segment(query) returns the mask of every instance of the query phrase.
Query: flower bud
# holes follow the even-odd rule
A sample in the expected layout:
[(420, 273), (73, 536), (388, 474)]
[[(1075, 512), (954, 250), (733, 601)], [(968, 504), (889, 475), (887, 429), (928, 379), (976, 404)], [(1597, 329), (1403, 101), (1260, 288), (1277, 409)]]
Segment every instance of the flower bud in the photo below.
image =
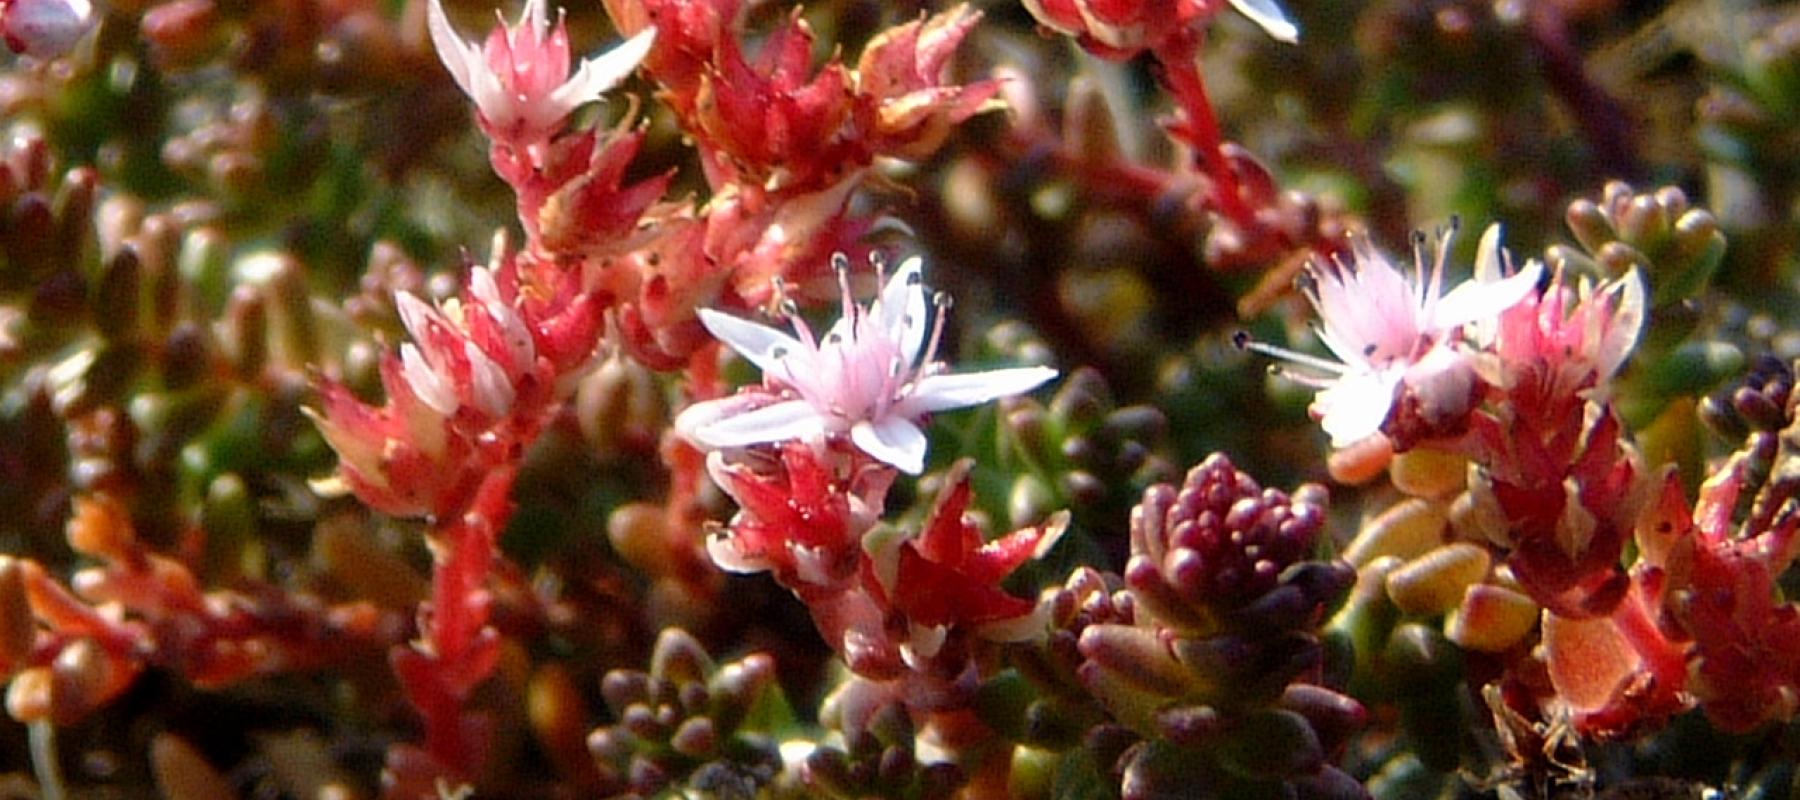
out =
[(703, 682), (716, 666), (701, 644), (690, 634), (678, 628), (669, 628), (660, 634), (652, 650), (650, 674), (659, 679), (678, 683)]
[(1590, 200), (1583, 198), (1571, 202), (1567, 208), (1565, 218), (1566, 224), (1580, 245), (1590, 252), (1596, 251), (1607, 242), (1617, 237), (1610, 222), (1599, 206)]
[(714, 754), (720, 744), (718, 732), (712, 720), (704, 717), (694, 717), (682, 722), (670, 739), (670, 745), (676, 752), (691, 758), (704, 758)]

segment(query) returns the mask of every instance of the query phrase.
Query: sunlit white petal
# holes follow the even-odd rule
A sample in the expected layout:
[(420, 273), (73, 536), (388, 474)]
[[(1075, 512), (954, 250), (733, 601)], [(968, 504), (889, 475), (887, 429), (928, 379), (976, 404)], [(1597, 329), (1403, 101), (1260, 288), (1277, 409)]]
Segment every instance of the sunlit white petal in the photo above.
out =
[(1056, 377), (1057, 371), (1048, 367), (1034, 366), (961, 374), (930, 375), (918, 381), (907, 403), (907, 408), (922, 413), (942, 411), (983, 404), (1001, 398), (1028, 392)]
[(600, 55), (583, 60), (571, 78), (550, 93), (550, 104), (558, 108), (569, 109), (596, 98), (622, 81), (633, 72), (652, 47), (657, 30), (653, 27), (645, 29), (623, 43)]
[(1321, 426), (1330, 437), (1334, 447), (1344, 447), (1364, 439), (1380, 430), (1390, 411), (1405, 368), (1396, 368), (1382, 371), (1369, 371), (1349, 374), (1319, 392), (1313, 401), (1312, 410), (1320, 416)]
[(442, 374), (429, 363), (415, 344), (406, 342), (401, 347), (402, 374), (415, 395), (427, 406), (445, 416), (453, 415), (460, 405), (454, 385), (448, 376)]
[(1598, 353), (1599, 377), (1604, 380), (1614, 375), (1635, 347), (1645, 322), (1647, 299), (1643, 275), (1634, 267), (1618, 279), (1617, 306), (1602, 338)]
[(439, 312), (411, 293), (401, 291), (395, 293), (396, 307), (404, 327), (411, 338), (428, 345), (431, 341), (431, 322), (442, 320)]
[(461, 38), (451, 25), (443, 8), (441, 0), (431, 0), (428, 4), (428, 27), (432, 41), (440, 59), (464, 93), (472, 97), (476, 96), (475, 85), (472, 79), (474, 73), (486, 70), (480, 51), (475, 46)]
[(803, 348), (799, 341), (779, 330), (709, 309), (699, 309), (698, 314), (704, 327), (722, 342), (729, 346), (765, 373), (780, 372), (779, 362), (782, 358)]
[(1282, 42), (1292, 44), (1298, 42), (1299, 32), (1297, 27), (1274, 0), (1230, 0), (1231, 5), (1242, 14), (1254, 22), (1273, 38)]
[(908, 474), (916, 475), (922, 472), (927, 443), (925, 435), (913, 422), (898, 416), (888, 416), (876, 420), (860, 421), (851, 428), (851, 440), (857, 447), (874, 458), (889, 464)]
[(469, 364), (473, 398), (477, 407), (491, 417), (503, 417), (509, 412), (515, 398), (515, 390), (505, 372), (472, 341), (464, 341), (464, 354)]
[(824, 420), (811, 405), (802, 400), (790, 400), (759, 408), (719, 420), (694, 431), (692, 439), (700, 445), (713, 448), (734, 447), (807, 438), (824, 433)]
[(1437, 302), (1432, 323), (1437, 330), (1445, 330), (1480, 320), (1493, 318), (1517, 304), (1534, 291), (1542, 272), (1542, 264), (1534, 260), (1530, 262), (1517, 274), (1495, 281), (1465, 281)]
[(882, 328), (890, 333), (899, 345), (900, 352), (909, 362), (918, 358), (929, 327), (925, 295), (922, 280), (922, 260), (916, 256), (904, 260), (895, 273), (882, 288), (879, 303)]

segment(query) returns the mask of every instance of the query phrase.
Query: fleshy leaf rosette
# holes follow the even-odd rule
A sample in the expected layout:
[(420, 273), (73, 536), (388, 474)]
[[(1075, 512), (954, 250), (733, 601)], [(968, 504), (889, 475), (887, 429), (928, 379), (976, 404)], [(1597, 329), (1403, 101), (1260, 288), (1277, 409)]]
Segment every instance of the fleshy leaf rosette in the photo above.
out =
[(1136, 796), (1189, 781), (1206, 787), (1204, 797), (1232, 797), (1274, 790), (1314, 797), (1362, 797), (1361, 786), (1327, 763), (1327, 759), (1365, 719), (1361, 704), (1320, 683), (1325, 651), (1315, 631), (1326, 608), (1350, 589), (1355, 573), (1347, 563), (1310, 560), (1326, 519), (1323, 487), (1307, 485), (1292, 494), (1264, 488), (1217, 453), (1191, 470), (1180, 488), (1160, 484), (1148, 490), (1132, 517), (1132, 555), (1124, 578), (1135, 609), (1135, 624), (1092, 624), (1080, 635), (1081, 679), (1110, 713), (1145, 739), (1122, 757), (1125, 793)]

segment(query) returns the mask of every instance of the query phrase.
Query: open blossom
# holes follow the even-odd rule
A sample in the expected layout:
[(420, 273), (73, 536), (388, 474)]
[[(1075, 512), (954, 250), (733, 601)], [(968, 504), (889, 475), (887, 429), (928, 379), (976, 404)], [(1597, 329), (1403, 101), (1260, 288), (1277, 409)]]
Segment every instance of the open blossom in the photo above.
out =
[(68, 52), (96, 23), (95, 10), (90, 0), (0, 0), (0, 37), (12, 51), (43, 59), (56, 58)]
[(712, 449), (799, 440), (818, 441), (845, 434), (860, 451), (910, 474), (922, 472), (927, 442), (918, 420), (930, 413), (976, 405), (1031, 390), (1057, 375), (1047, 367), (1028, 367), (949, 375), (934, 355), (948, 304), (940, 295), (935, 314), (929, 321), (921, 261), (916, 256), (904, 262), (868, 308), (855, 303), (848, 286), (847, 261), (839, 260), (843, 315), (819, 338), (800, 318), (792, 319), (797, 336), (705, 308), (698, 313), (705, 328), (764, 372), (765, 388), (691, 406), (675, 421), (678, 432), (700, 447)]
[[(1427, 407), (1467, 402), (1475, 376), (1468, 358), (1458, 347), (1463, 327), (1495, 318), (1532, 294), (1542, 269), (1535, 261), (1511, 276), (1500, 276), (1500, 266), (1480, 266), (1476, 275), (1491, 278), (1471, 280), (1440, 296), (1451, 236), (1440, 237), (1428, 274), (1422, 241), (1416, 250), (1413, 275), (1405, 276), (1363, 236), (1354, 238), (1351, 261), (1314, 262), (1307, 267), (1305, 292), (1320, 319), (1319, 337), (1339, 360), (1335, 362), (1254, 343), (1246, 345), (1323, 372), (1323, 376), (1288, 373), (1292, 378), (1320, 389), (1311, 407), (1335, 446), (1347, 446), (1380, 431), (1403, 385), (1425, 395), (1419, 399)], [(1497, 259), (1498, 225), (1483, 234), (1483, 259)]]
[(496, 26), (481, 48), (461, 38), (452, 28), (440, 0), (431, 0), (428, 11), (430, 34), (440, 57), (460, 88), (475, 101), (483, 128), (492, 138), (525, 146), (544, 143), (559, 130), (575, 107), (592, 100), (628, 76), (648, 52), (656, 32), (653, 28), (645, 29), (616, 49), (583, 61), (571, 76), (567, 27), (560, 19), (554, 29), (549, 26), (544, 0), (528, 0), (518, 23)]
[(1531, 296), (1504, 312), (1492, 326), (1483, 326), (1482, 335), (1491, 330), (1492, 345), (1502, 373), (1494, 381), (1518, 392), (1520, 381), (1535, 381), (1535, 388), (1549, 397), (1574, 397), (1603, 386), (1620, 369), (1635, 346), (1646, 318), (1647, 296), (1642, 275), (1634, 268), (1622, 275), (1596, 285), (1584, 277), (1571, 286), (1562, 269), (1557, 269), (1543, 293)]

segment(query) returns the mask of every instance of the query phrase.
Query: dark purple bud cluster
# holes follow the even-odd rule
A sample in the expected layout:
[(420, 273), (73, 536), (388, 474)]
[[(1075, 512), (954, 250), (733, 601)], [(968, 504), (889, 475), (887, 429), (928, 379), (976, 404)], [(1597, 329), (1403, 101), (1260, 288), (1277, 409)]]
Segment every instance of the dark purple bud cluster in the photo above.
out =
[(1149, 488), (1131, 516), (1131, 556), (1121, 592), (1115, 584), (1078, 571), (1052, 600), (1052, 651), (1064, 635), (1075, 636), (1080, 657), (1079, 678), (1110, 716), (1141, 738), (1115, 757), (1094, 756), (1110, 763), (1125, 796), (1160, 796), (1180, 786), (1203, 786), (1199, 797), (1287, 796), (1360, 797), (1361, 785), (1326, 764), (1366, 717), (1361, 704), (1326, 685), (1326, 652), (1315, 630), (1325, 610), (1348, 590), (1356, 575), (1347, 563), (1311, 559), (1325, 522), (1325, 490), (1308, 484), (1291, 495), (1261, 485), (1216, 454), (1191, 470), (1181, 488), (1161, 484)]
[(1294, 582), (1288, 570), (1309, 557), (1325, 522), (1326, 490), (1309, 483), (1290, 496), (1276, 489), (1262, 489), (1252, 477), (1238, 471), (1226, 457), (1217, 453), (1192, 469), (1179, 489), (1164, 484), (1149, 488), (1131, 517), (1132, 556), (1125, 572), (1126, 582), (1147, 611), (1169, 626), (1190, 631), (1211, 631), (1223, 622), (1226, 612), (1245, 612), (1256, 618), (1297, 606), (1313, 607), (1348, 584), (1319, 573)]

